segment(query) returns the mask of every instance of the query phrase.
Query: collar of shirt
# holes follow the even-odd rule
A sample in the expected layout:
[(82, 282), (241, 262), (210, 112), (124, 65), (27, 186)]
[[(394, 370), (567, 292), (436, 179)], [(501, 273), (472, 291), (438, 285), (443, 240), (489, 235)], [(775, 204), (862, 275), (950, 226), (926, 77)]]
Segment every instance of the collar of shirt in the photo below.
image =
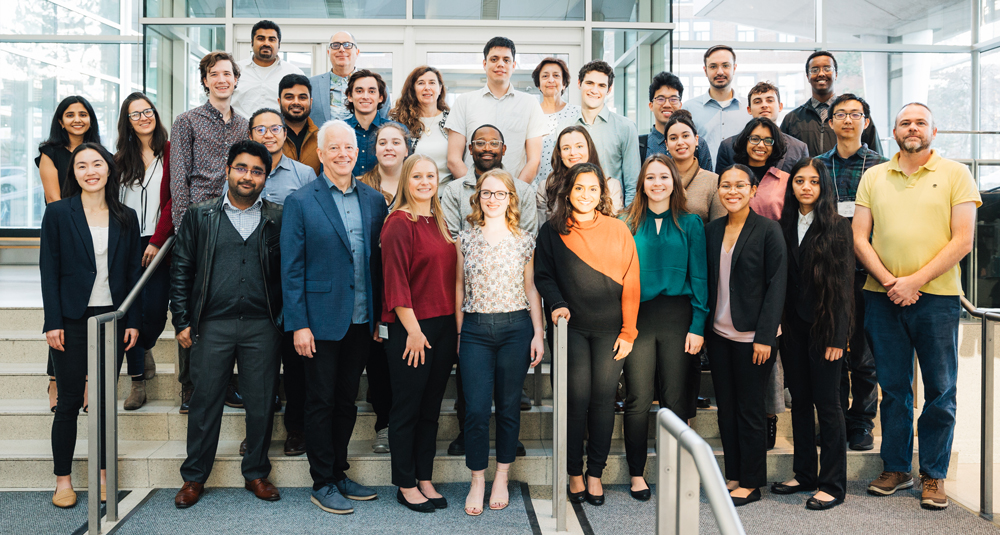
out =
[(841, 157), (839, 152), (835, 146), (833, 152), (833, 156), (839, 160), (842, 161), (848, 162), (865, 158), (869, 151), (868, 147), (866, 143), (862, 142), (861, 147), (853, 154), (847, 158)]
[[(206, 103), (200, 107), (201, 111), (206, 115), (211, 118), (224, 122), (224, 118), (221, 111), (220, 111), (212, 105), (211, 101), (206, 101)], [(236, 113), (231, 110), (231, 114), (233, 115)]]
[(346, 89), (347, 84), (349, 80), (350, 75), (346, 77), (342, 77), (335, 74), (331, 69), (329, 72), (331, 79), (331, 89), (335, 88), (340, 89)]
[(228, 193), (223, 196), (223, 206), (224, 210), (233, 211), (243, 213), (257, 209), (259, 209), (262, 205), (262, 199), (259, 195), (257, 199), (250, 207), (244, 209), (240, 209), (231, 204)]
[(366, 133), (371, 132), (390, 120), (383, 118), (377, 111), (367, 130), (361, 128), (360, 124), (355, 114), (350, 115), (345, 121), (348, 125), (360, 131)]
[(651, 129), (647, 138), (647, 146), (658, 145), (665, 142), (665, 136), (653, 125)]
[(823, 102), (818, 101), (814, 97), (810, 97), (809, 104), (812, 108), (818, 110), (820, 105), (825, 105), (829, 106), (833, 102), (836, 97), (836, 94), (833, 94), (827, 101)]
[(294, 171), (292, 164), (290, 162), (291, 158), (287, 157), (282, 154), (281, 158), (278, 163), (274, 165), (269, 176), (273, 176), (279, 168), (288, 171)]
[[(594, 123), (595, 125), (598, 119), (601, 119), (603, 123), (609, 123), (611, 119), (612, 112), (611, 112), (606, 104), (605, 104), (595, 118)], [(586, 125), (582, 110), (578, 114), (578, 118), (577, 120), (579, 124)]]
[(711, 97), (710, 93), (708, 92), (691, 100), (703, 106), (707, 106), (712, 102), (718, 109), (727, 110), (735, 106), (738, 110), (742, 108), (740, 99), (736, 94), (735, 90), (733, 90), (733, 96), (726, 107), (722, 107), (719, 101)]
[[(353, 192), (356, 188), (356, 180), (353, 176), (349, 185), (347, 189), (341, 192), (343, 195), (347, 195)], [(328, 186), (331, 190), (335, 190), (340, 193), (341, 191), (333, 182), (329, 177), (324, 174), (324, 179), (328, 182)]]
[(514, 88), (512, 83), (508, 83), (508, 88), (506, 92), (501, 97), (497, 98), (490, 90), (488, 85), (484, 86), (479, 92), (480, 96), (484, 97), (488, 95), (496, 100), (502, 100), (507, 98), (512, 97), (515, 92)]
[(941, 157), (935, 149), (931, 149), (931, 155), (927, 162), (910, 175), (906, 175), (900, 167), (899, 162), (900, 152), (897, 152), (889, 161), (888, 171), (894, 171), (908, 178), (918, 174), (921, 170), (925, 169), (930, 172), (935, 171), (938, 163), (941, 159)]
[(258, 64), (253, 60), (252, 54), (244, 64), (240, 65), (241, 70), (250, 69), (259, 70), (263, 70), (275, 68), (279, 67), (281, 63), (280, 57), (276, 58), (276, 60), (270, 65), (265, 67)]
[(814, 220), (815, 216), (815, 209), (806, 214), (798, 213), (797, 236), (800, 245), (804, 237)]

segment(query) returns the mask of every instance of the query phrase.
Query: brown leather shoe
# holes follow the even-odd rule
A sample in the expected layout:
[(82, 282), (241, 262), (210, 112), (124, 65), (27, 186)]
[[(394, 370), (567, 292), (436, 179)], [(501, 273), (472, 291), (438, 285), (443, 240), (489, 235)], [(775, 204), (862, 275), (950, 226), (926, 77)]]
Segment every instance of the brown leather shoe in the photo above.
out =
[(253, 493), (258, 498), (267, 501), (276, 501), (280, 500), (280, 494), (277, 488), (265, 478), (259, 478), (245, 483), (245, 488)]
[(181, 489), (178, 492), (175, 497), (175, 505), (177, 509), (182, 509), (190, 507), (199, 501), (200, 498), (204, 491), (204, 486), (202, 483), (192, 482), (185, 482)]
[(284, 444), (284, 455), (289, 456), (298, 456), (306, 453), (306, 444), (303, 432), (298, 431), (296, 432), (289, 432)]
[(246, 438), (244, 438), (239, 447), (239, 455), (244, 457), (247, 449), (247, 442)]

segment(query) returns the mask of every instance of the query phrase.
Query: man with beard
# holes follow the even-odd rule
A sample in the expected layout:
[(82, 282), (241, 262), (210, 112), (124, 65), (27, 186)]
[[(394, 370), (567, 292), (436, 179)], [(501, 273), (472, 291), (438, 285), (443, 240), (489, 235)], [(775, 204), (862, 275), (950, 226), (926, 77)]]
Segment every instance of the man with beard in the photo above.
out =
[[(827, 51), (816, 51), (809, 56), (806, 63), (806, 73), (813, 93), (809, 100), (786, 115), (780, 127), (781, 131), (805, 143), (809, 149), (809, 155), (813, 157), (818, 156), (832, 149), (837, 143), (837, 133), (829, 126), (830, 106), (836, 97), (833, 86), (838, 74), (838, 64), (833, 54)], [(883, 152), (874, 123), (870, 122), (862, 134), (862, 140), (871, 149), (881, 154)]]
[(317, 150), (317, 133), (319, 128), (310, 117), (312, 106), (312, 88), (309, 78), (299, 74), (290, 74), (281, 79), (278, 89), (278, 100), (281, 112), (286, 124), (286, 139), (282, 150), (283, 154), (312, 168), (318, 176), (321, 166)]
[(262, 144), (245, 139), (230, 147), (226, 164), (229, 189), (224, 196), (190, 206), (177, 235), (171, 270), (171, 313), (179, 345), (191, 349), (190, 374), (194, 386), (188, 422), (187, 456), (180, 469), (184, 484), (175, 497), (176, 508), (188, 508), (199, 500), (216, 458), (225, 396), (235, 361), (239, 363), (246, 413), (247, 451), (241, 464), (246, 488), (261, 500), (275, 501), (281, 498), (279, 492), (267, 479), (272, 468), (266, 452), (271, 438), (282, 329), (282, 303), (280, 261), (281, 206), (260, 198), (272, 166), (271, 155)]
[(240, 82), (233, 95), (232, 106), (242, 117), (248, 117), (260, 108), (272, 108), (274, 99), (278, 97), (278, 86), (283, 77), (290, 74), (302, 74), (301, 69), (291, 63), (282, 61), (279, 56), (281, 33), (279, 26), (270, 20), (261, 20), (253, 26), (251, 34), (252, 56), (238, 63), (242, 74)]
[(865, 287), (865, 325), (882, 391), (881, 413), (883, 473), (867, 487), (871, 495), (889, 495), (914, 485), (912, 477), (914, 350), (919, 363), (924, 390), (923, 408), (918, 421), (920, 478), (922, 485), (921, 507), (939, 510), (948, 506), (943, 482), (948, 470), (955, 424), (958, 332), (962, 290), (959, 263), (972, 249), (977, 207), (983, 203), (969, 169), (963, 164), (943, 158), (930, 146), (937, 133), (930, 109), (920, 102), (904, 106), (895, 118), (893, 133), (900, 150), (892, 159), (865, 172), (858, 187), (853, 224), (855, 253), (869, 273)]
[(740, 133), (752, 117), (747, 111), (747, 104), (740, 101), (732, 87), (735, 71), (737, 67), (735, 53), (731, 47), (724, 45), (715, 45), (705, 52), (703, 69), (710, 84), (708, 92), (689, 101), (685, 108), (691, 112), (700, 138), (705, 140), (709, 147), (712, 160), (716, 162), (719, 147), (722, 140)]

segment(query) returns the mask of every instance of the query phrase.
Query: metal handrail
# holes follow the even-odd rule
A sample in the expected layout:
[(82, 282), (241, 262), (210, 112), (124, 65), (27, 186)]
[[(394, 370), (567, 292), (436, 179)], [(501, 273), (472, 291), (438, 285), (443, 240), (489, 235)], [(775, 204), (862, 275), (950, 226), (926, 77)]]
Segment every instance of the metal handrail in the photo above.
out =
[[(91, 317), (88, 321), (88, 376), (95, 381), (90, 384), (88, 404), (95, 409), (88, 412), (88, 529), (90, 534), (100, 534), (100, 447), (102, 440), (106, 445), (106, 518), (110, 521), (118, 521), (117, 419), (117, 353), (118, 347), (117, 321), (123, 318), (173, 245), (174, 237), (170, 236), (165, 242), (119, 308), (115, 311)], [(104, 376), (100, 377), (100, 328), (106, 324), (104, 340)], [(102, 416), (99, 401), (103, 391), (105, 402), (104, 414), (106, 429), (104, 437), (100, 437), (100, 420)]]
[(567, 359), (567, 321), (565, 317), (560, 317), (556, 323), (552, 360), (550, 371), (553, 381), (553, 440), (552, 505), (553, 509), (552, 514), (556, 521), (556, 532), (562, 532), (567, 531), (567, 461), (566, 457), (567, 447), (567, 390), (568, 382)]
[(660, 409), (657, 414), (657, 493), (656, 522), (658, 535), (697, 534), (699, 529), (700, 487), (704, 489), (720, 532), (724, 535), (746, 535), (711, 447), (708, 443), (675, 414), (668, 409)]
[(994, 391), (994, 322), (1000, 321), (1000, 310), (977, 308), (968, 300), (964, 296), (960, 296), (962, 307), (972, 316), (981, 319), (982, 336), (981, 353), (982, 359), (981, 384), (981, 452), (980, 495), (980, 509), (979, 514), (982, 518), (993, 521), (993, 467)]

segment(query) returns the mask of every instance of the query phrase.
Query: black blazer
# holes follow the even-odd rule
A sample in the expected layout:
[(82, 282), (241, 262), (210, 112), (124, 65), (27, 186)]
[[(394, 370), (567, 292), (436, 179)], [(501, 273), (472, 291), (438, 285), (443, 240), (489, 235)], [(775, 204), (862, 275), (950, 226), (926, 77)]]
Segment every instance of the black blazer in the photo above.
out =
[[(807, 261), (806, 254), (814, 245), (815, 225), (810, 226), (800, 245), (798, 239), (797, 221), (793, 224), (788, 225), (784, 236), (788, 251), (788, 284), (786, 296), (786, 314), (794, 314), (807, 323), (815, 322), (816, 299), (815, 291), (810, 274), (812, 267)], [(834, 312), (835, 330), (833, 340), (827, 345), (845, 350), (851, 328), (850, 313), (853, 309), (855, 258), (853, 250), (853, 234), (850, 220), (836, 214), (832, 230), (837, 236), (837, 242), (842, 245), (841, 249), (822, 252), (845, 260), (842, 265), (842, 271), (839, 275), (841, 290), (847, 298), (843, 309)]]
[[(85, 314), (96, 279), (96, 258), (92, 237), (79, 194), (47, 205), (42, 219), (39, 262), (44, 313), (43, 332), (64, 328), (63, 318), (81, 319)], [(133, 223), (125, 231), (113, 216), (109, 216), (109, 241), (108, 258), (109, 284), (114, 306), (118, 308), (141, 277), (141, 258), (142, 254), (138, 220), (134, 210), (127, 208), (126, 213)], [(142, 303), (137, 298), (124, 318), (126, 328), (140, 328)]]
[[(759, 215), (751, 209), (734, 247), (730, 280), (730, 302), (733, 324), (738, 331), (755, 331), (754, 342), (774, 347), (784, 305), (787, 273), (787, 253), (780, 225), (776, 222)], [(720, 217), (705, 226), (708, 262), (709, 312), (706, 329), (710, 331), (713, 327), (718, 290), (721, 252), (728, 217)]]

